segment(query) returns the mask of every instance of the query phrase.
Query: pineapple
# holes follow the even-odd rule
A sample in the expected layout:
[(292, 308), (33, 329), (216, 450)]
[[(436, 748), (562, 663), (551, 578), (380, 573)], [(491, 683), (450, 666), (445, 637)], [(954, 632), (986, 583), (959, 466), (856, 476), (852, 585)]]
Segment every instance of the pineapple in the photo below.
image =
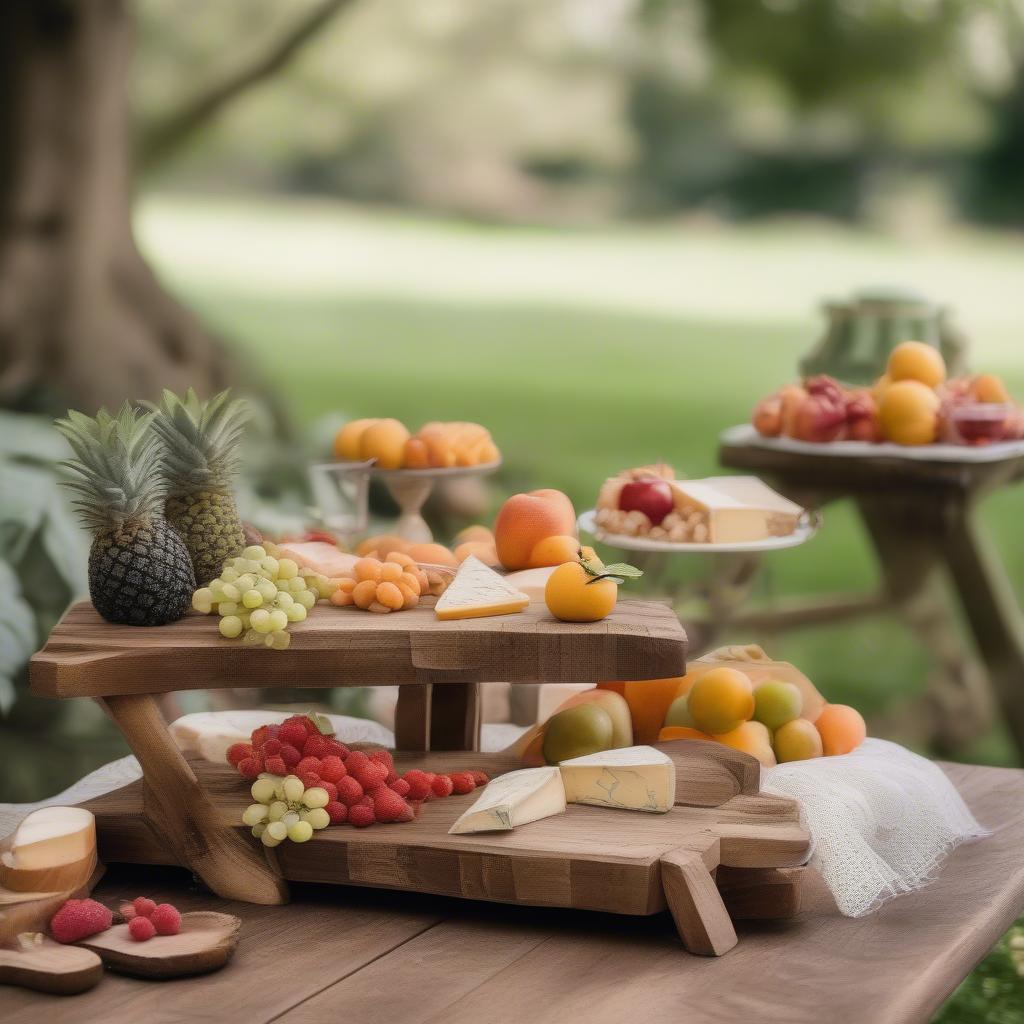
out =
[(74, 503), (85, 526), (94, 533), (87, 569), (91, 599), (98, 613), (110, 622), (132, 625), (156, 626), (180, 619), (190, 607), (195, 580), (188, 551), (182, 540), (165, 518), (160, 444), (150, 429), (152, 414), (141, 415), (126, 403), (115, 419), (102, 408), (94, 419), (73, 410), (55, 424), (72, 448), (75, 458), (61, 464), (78, 478), (64, 483), (79, 495)]
[(168, 520), (181, 534), (191, 556), (196, 578), (202, 586), (217, 577), (227, 559), (238, 555), (246, 546), (244, 531), (230, 489), (230, 481), (237, 468), (237, 449), (245, 425), (246, 411), (242, 400), (229, 401), (227, 390), (202, 403), (191, 387), (183, 400), (165, 389), (163, 407), (155, 410), (153, 428), (162, 441), (164, 449), (163, 471), (168, 485), (166, 512)]

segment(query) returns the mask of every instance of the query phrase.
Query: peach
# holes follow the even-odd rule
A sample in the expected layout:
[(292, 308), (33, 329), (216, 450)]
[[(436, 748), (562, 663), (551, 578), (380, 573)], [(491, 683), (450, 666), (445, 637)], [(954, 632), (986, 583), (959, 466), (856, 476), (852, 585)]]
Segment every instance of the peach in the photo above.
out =
[(410, 437), (409, 430), (397, 419), (380, 419), (366, 427), (360, 438), (360, 456), (363, 460), (374, 458), (379, 469), (399, 469), (403, 464), (405, 446)]
[(767, 768), (776, 765), (776, 757), (771, 744), (771, 733), (762, 723), (755, 721), (744, 721), (729, 732), (713, 735), (714, 740), (731, 748), (753, 756)]
[(545, 538), (557, 535), (576, 536), (575, 512), (570, 499), (558, 490), (542, 489), (531, 492), (513, 495), (502, 505), (495, 522), (494, 533), (497, 552), (502, 565), (509, 570), (530, 568), (530, 557), (536, 545)]
[(1000, 377), (990, 374), (982, 374), (970, 379), (970, 393), (976, 401), (984, 403), (993, 403), (1006, 404), (1012, 401), (1011, 396)]
[(756, 406), (751, 417), (752, 424), (761, 435), (771, 437), (779, 436), (782, 431), (782, 415), (783, 405), (782, 398), (778, 395), (773, 395), (761, 400)]
[(890, 354), (887, 366), (887, 374), (893, 382), (911, 380), (919, 382), (934, 390), (946, 378), (946, 366), (940, 351), (935, 347), (921, 341), (904, 341), (895, 347)]
[(350, 421), (339, 430), (335, 438), (333, 448), (334, 455), (339, 459), (355, 461), (361, 459), (361, 438), (366, 429), (378, 421), (372, 418), (363, 418)]
[(467, 541), (455, 547), (453, 552), (455, 559), (461, 564), (468, 556), (473, 555), (489, 566), (495, 566), (499, 564), (493, 541)]
[(579, 560), (580, 546), (578, 539), (574, 536), (564, 535), (554, 535), (538, 542), (531, 551), (528, 568), (540, 568), (550, 566), (560, 565), (565, 562)]
[(879, 420), (883, 434), (889, 440), (902, 445), (921, 445), (933, 443), (938, 433), (940, 401), (934, 390), (925, 384), (915, 380), (899, 380), (890, 385), (881, 397), (879, 408)]
[(832, 756), (846, 754), (857, 748), (866, 737), (866, 726), (863, 718), (857, 710), (847, 705), (827, 704), (813, 724), (820, 737), (825, 756)]
[(822, 741), (818, 731), (812, 723), (802, 718), (796, 718), (777, 729), (774, 735), (774, 752), (779, 763), (809, 759), (822, 756), (823, 750)]
[(782, 403), (781, 418), (781, 433), (785, 436), (796, 437), (796, 419), (798, 411), (808, 396), (808, 392), (800, 385), (789, 385), (780, 390), (779, 397)]
[(689, 711), (698, 728), (715, 736), (731, 732), (753, 715), (755, 708), (753, 689), (749, 676), (738, 670), (726, 667), (718, 667), (707, 672), (698, 678), (687, 695)]
[(570, 622), (593, 622), (606, 618), (614, 609), (617, 599), (618, 586), (613, 580), (605, 579), (591, 582), (594, 578), (590, 576), (579, 562), (566, 562), (555, 569), (545, 585), (545, 602), (550, 612), (558, 619)]
[(419, 564), (429, 564), (456, 567), (460, 564), (454, 554), (447, 548), (440, 544), (434, 543), (420, 543), (407, 545), (404, 552)]

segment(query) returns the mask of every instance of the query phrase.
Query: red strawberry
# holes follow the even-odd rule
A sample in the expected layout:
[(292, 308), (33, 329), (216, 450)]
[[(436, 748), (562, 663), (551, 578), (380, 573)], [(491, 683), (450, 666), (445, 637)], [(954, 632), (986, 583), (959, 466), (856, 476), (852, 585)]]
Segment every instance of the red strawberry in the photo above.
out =
[(301, 755), (298, 747), (286, 743), (281, 746), (280, 755), (289, 769), (293, 768), (301, 761)]
[(282, 746), (281, 740), (272, 738), (265, 741), (262, 747), (263, 756), (275, 756), (280, 754)]
[(320, 774), (321, 765), (321, 761), (318, 757), (306, 756), (301, 759), (295, 767), (295, 774), (301, 776), (307, 773)]
[(442, 798), (449, 796), (453, 791), (454, 787), (451, 777), (444, 775), (436, 775), (431, 785), (431, 790), (434, 796)]
[(476, 787), (472, 773), (467, 771), (449, 773), (448, 777), (451, 781), (453, 785), (453, 791), (457, 794), (466, 794), (472, 792)]
[(476, 786), (479, 787), (487, 785), (490, 780), (486, 773), (480, 770), (474, 770), (471, 772)]
[(283, 743), (287, 743), (293, 745), (298, 750), (302, 749), (309, 734), (305, 728), (300, 724), (292, 719), (288, 719), (280, 728), (279, 737)]
[(322, 759), (319, 773), (322, 779), (336, 783), (349, 774), (345, 765), (340, 758), (333, 755), (328, 755)]
[(328, 755), (326, 738), (317, 733), (308, 736), (302, 749), (303, 755), (309, 757), (321, 758)]
[(262, 747), (268, 736), (268, 726), (264, 725), (252, 731), (251, 736), (251, 742), (254, 747)]
[(366, 827), (375, 823), (375, 812), (372, 806), (364, 804), (358, 804), (349, 808), (348, 815), (348, 823), (356, 827)]
[(393, 771), (394, 765), (391, 753), (385, 749), (376, 749), (368, 755), (370, 760), (379, 762), (385, 764), (389, 771)]
[(267, 757), (265, 763), (267, 772), (276, 775), (283, 776), (288, 774), (288, 768), (283, 759), (279, 756), (275, 756)]
[(342, 759), (350, 775), (369, 762), (368, 756), (363, 751), (352, 751)]
[(350, 749), (344, 744), (332, 739), (327, 739), (325, 746), (326, 748), (326, 754), (332, 754), (339, 757), (344, 761), (350, 754)]
[(409, 800), (420, 801), (428, 798), (434, 777), (433, 773), (427, 773), (418, 769), (413, 769), (405, 773), (402, 779), (409, 784), (410, 789), (408, 794)]
[(412, 810), (403, 798), (386, 786), (381, 785), (371, 793), (376, 820), (380, 822), (396, 822), (412, 820), (413, 816)]
[(328, 794), (331, 801), (336, 801), (338, 796), (338, 791), (336, 785), (330, 782), (325, 781), (321, 781), (318, 788), (323, 788)]
[(350, 776), (346, 776), (337, 783), (338, 799), (340, 802), (350, 807), (356, 804), (363, 796), (363, 791), (362, 787), (355, 779)]
[(322, 781), (316, 773), (309, 772), (301, 775), (299, 777), (306, 789), (318, 787), (323, 785)]
[(402, 778), (396, 778), (393, 782), (389, 783), (390, 788), (400, 796), (405, 797), (409, 794), (411, 788), (409, 782)]
[(62, 943), (71, 943), (98, 933), (111, 927), (112, 919), (112, 912), (97, 901), (90, 899), (69, 899), (61, 906), (50, 921), (50, 931), (54, 939)]
[(238, 763), (237, 768), (240, 774), (247, 780), (255, 780), (261, 772), (262, 768), (259, 762), (255, 759), (251, 757), (247, 757)]
[(358, 766), (354, 772), (350, 770), (350, 774), (362, 785), (365, 791), (371, 791), (384, 784), (388, 771), (385, 765), (375, 761), (367, 761), (364, 765)]
[(348, 819), (349, 808), (344, 804), (336, 800), (332, 800), (327, 804), (325, 808), (330, 818), (331, 824), (336, 825), (344, 823)]

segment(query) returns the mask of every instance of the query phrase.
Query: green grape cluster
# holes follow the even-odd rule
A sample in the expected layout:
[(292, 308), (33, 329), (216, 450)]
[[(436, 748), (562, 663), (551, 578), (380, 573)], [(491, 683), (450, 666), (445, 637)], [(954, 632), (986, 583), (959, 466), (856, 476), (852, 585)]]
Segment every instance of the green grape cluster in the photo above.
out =
[(262, 773), (252, 784), (251, 794), (255, 802), (247, 807), (242, 815), (242, 822), (251, 827), (253, 836), (260, 839), (267, 848), (277, 846), (286, 838), (298, 843), (307, 842), (312, 836), (314, 831), (327, 827), (331, 822), (326, 807), (330, 799), (329, 793), (321, 787), (306, 788), (301, 780), (293, 775), (282, 777)]
[(301, 569), (293, 559), (277, 556), (278, 550), (273, 544), (248, 546), (239, 556), (227, 561), (219, 577), (193, 593), (192, 607), (205, 615), (215, 611), (220, 616), (219, 631), (227, 639), (242, 638), (245, 643), (283, 651), (290, 643), (289, 624), (303, 621), (319, 599), (329, 597), (334, 588), (326, 577)]

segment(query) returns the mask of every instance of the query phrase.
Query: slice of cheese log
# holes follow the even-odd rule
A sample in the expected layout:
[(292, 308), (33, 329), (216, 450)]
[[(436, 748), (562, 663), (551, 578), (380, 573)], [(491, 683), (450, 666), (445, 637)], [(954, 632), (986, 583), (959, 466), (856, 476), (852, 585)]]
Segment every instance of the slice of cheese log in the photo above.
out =
[(528, 595), (518, 590), (475, 556), (470, 555), (464, 561), (450, 584), (435, 605), (435, 613), (439, 619), (448, 620), (492, 616), (520, 612), (529, 605), (530, 599)]
[(567, 802), (664, 814), (673, 806), (675, 794), (675, 767), (673, 761), (663, 752), (648, 746), (634, 746), (593, 753), (559, 763)]
[(91, 873), (94, 860), (96, 852), (96, 832), (94, 815), (83, 808), (54, 806), (41, 808), (32, 812), (19, 824), (8, 847), (0, 856), (0, 884), (9, 889), (22, 892), (55, 891), (75, 888)]
[(348, 574), (358, 560), (358, 556), (342, 551), (336, 546), (325, 542), (312, 542), (291, 542), (280, 545), (279, 556), (290, 558), (302, 568), (306, 568), (332, 579)]
[(449, 835), (490, 831), (506, 831), (527, 823), (564, 812), (566, 808), (566, 796), (558, 767), (539, 767), (510, 772), (491, 781), (471, 807), (460, 816), (449, 830)]

